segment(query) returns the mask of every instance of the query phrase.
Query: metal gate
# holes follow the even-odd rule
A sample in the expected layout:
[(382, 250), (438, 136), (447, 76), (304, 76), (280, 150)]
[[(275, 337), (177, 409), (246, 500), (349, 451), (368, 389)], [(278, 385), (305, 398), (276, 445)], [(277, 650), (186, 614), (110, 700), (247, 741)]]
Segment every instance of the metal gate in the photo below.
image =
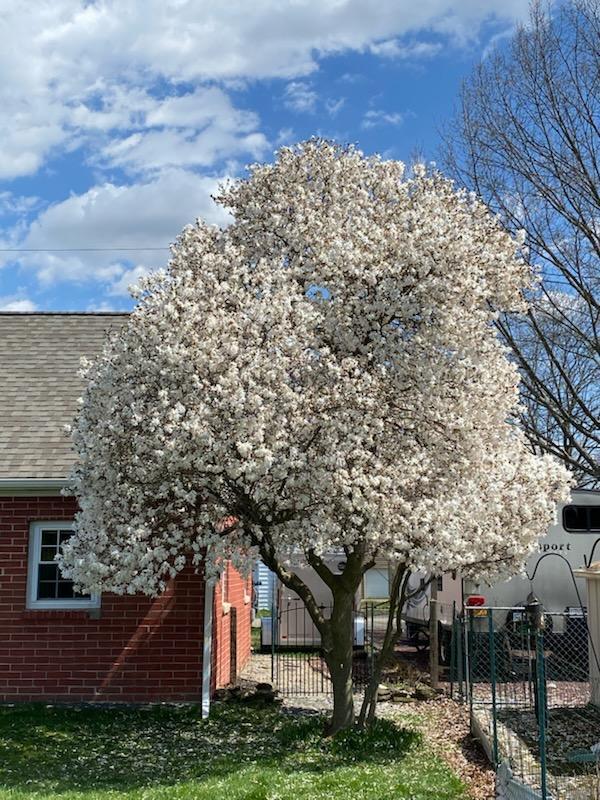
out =
[[(276, 610), (273, 621), (271, 641), (272, 669), (272, 683), (283, 696), (331, 695), (332, 687), (329, 670), (323, 654), (320, 635), (303, 603), (299, 601), (288, 601)], [(370, 677), (375, 649), (379, 639), (374, 628), (383, 615), (376, 613), (377, 604), (371, 603), (354, 612), (353, 624), (354, 632), (353, 679), (355, 688), (360, 689), (366, 685)], [(331, 617), (332, 607), (321, 605), (321, 610), (325, 618)], [(384, 617), (387, 623), (387, 609)]]

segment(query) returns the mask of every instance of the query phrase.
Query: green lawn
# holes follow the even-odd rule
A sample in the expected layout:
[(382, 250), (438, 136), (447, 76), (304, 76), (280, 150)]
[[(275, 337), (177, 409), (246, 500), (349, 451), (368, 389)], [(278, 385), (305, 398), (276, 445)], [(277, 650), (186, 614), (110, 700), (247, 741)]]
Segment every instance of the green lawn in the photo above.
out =
[(275, 708), (255, 708), (241, 703), (215, 704), (210, 720), (201, 721), (196, 708), (157, 707), (148, 710), (72, 709), (32, 706), (0, 708), (0, 800), (50, 799), (55, 800), (253, 800), (350, 800), (355, 797), (364, 800), (441, 800), (466, 797), (460, 781), (424, 747), (419, 734), (382, 720), (366, 738), (355, 733), (331, 740), (321, 739), (323, 717), (291, 716)]

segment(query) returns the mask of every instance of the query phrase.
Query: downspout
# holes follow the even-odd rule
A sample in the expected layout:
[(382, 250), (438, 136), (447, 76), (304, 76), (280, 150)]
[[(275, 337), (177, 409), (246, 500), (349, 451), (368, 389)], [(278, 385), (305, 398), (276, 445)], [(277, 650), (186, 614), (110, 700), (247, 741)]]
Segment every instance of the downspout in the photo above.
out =
[(215, 581), (213, 578), (205, 582), (204, 609), (203, 642), (202, 681), (201, 710), (201, 715), (203, 719), (208, 718), (210, 710), (211, 688), (212, 644), (213, 618), (213, 608)]

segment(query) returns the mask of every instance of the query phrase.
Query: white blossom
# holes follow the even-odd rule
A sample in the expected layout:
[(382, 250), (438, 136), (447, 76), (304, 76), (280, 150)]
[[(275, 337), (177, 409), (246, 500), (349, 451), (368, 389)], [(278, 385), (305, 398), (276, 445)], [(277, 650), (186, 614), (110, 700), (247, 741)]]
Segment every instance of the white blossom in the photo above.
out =
[[(136, 293), (138, 303), (125, 328), (107, 342), (103, 355), (88, 370), (88, 385), (72, 433), (78, 461), (72, 476), (80, 506), (75, 535), (65, 549), (64, 567), (80, 588), (155, 594), (186, 564), (206, 562), (209, 573), (230, 557), (241, 566), (267, 531), (279, 554), (324, 553), (365, 543), (367, 553), (442, 573), (452, 569), (491, 576), (517, 570), (554, 518), (556, 503), (567, 495), (568, 475), (554, 460), (531, 453), (520, 430), (508, 422), (518, 404), (518, 376), (492, 326), (498, 311), (524, 311), (523, 293), (533, 279), (519, 246), (475, 197), (455, 190), (451, 182), (422, 168), (406, 178), (403, 165), (316, 140), (280, 151), (274, 165), (253, 165), (247, 179), (225, 186), (219, 201), (233, 213), (233, 224), (223, 231), (200, 222), (181, 232), (167, 271), (145, 279)], [(222, 529), (225, 517), (238, 521)]]

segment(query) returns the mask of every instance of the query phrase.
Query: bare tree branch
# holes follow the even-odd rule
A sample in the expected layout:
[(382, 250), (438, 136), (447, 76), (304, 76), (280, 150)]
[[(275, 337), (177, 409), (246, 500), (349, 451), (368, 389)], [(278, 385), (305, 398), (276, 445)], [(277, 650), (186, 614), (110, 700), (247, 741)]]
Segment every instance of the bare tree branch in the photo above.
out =
[(546, 451), (564, 460), (582, 485), (597, 486), (600, 480), (600, 88), (600, 6), (596, 0), (570, 0), (553, 12), (540, 1), (532, 6), (530, 24), (519, 29), (509, 45), (486, 58), (464, 84), (457, 113), (444, 133), (443, 161), (456, 180), (480, 195), (513, 231), (525, 229), (530, 261), (540, 269), (541, 287), (531, 295), (532, 309), (527, 318), (500, 318), (497, 329), (512, 350), (523, 377), (521, 423), (534, 449)]

